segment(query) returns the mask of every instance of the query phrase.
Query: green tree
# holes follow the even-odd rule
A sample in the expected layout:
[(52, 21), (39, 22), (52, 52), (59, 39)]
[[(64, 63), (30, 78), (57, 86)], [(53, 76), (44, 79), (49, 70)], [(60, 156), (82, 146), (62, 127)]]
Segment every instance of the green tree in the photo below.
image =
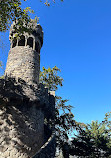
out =
[(56, 96), (56, 109), (55, 124), (56, 135), (57, 145), (60, 148), (58, 149), (62, 149), (62, 148), (64, 145), (65, 144), (69, 141), (69, 136), (74, 129), (75, 129), (76, 123), (74, 119), (74, 116), (72, 112), (71, 111), (72, 107), (71, 105), (67, 105), (67, 101), (69, 100), (65, 99), (65, 100), (61, 97)]
[(0, 31), (3, 32), (7, 30), (12, 22), (12, 21), (16, 21), (18, 18), (18, 25), (20, 25), (21, 26), (24, 22), (27, 23), (30, 21), (30, 18), (28, 14), (28, 11), (31, 11), (30, 8), (27, 8), (23, 10), (21, 7), (21, 1), (19, 0), (1, 0), (0, 3)]
[(93, 121), (89, 124), (84, 125), (80, 126), (79, 125), (78, 135), (75, 136), (77, 137), (74, 137), (71, 145), (73, 146), (70, 149), (70, 154), (72, 155), (81, 156), (85, 156), (91, 158), (107, 158), (111, 157), (111, 123), (110, 119), (111, 113), (107, 113), (105, 116), (104, 120), (100, 123), (97, 121)]
[(55, 91), (59, 88), (57, 87), (60, 86), (62, 87), (63, 86), (62, 81), (63, 83), (63, 77), (62, 79), (59, 75), (58, 77), (58, 72), (59, 74), (60, 70), (59, 68), (55, 66), (55, 68), (54, 66), (51, 70), (50, 66), (47, 70), (44, 66), (42, 69), (44, 71), (41, 72), (40, 70), (40, 79), (39, 79), (41, 84), (42, 83), (50, 90)]
[[(72, 107), (71, 105), (67, 105), (68, 100), (66, 99), (62, 99), (62, 97), (58, 96), (56, 96), (56, 103), (55, 122), (56, 139), (56, 143), (58, 148), (61, 149), (63, 148), (64, 144), (68, 142), (69, 138), (69, 135), (74, 128), (75, 128), (76, 124), (73, 113), (71, 111)], [(51, 69), (50, 67), (47, 69), (43, 67), (43, 71), (41, 72), (40, 73), (40, 82), (44, 84), (50, 90), (57, 90), (59, 86), (63, 86), (62, 81), (63, 83), (63, 78), (61, 78), (58, 74), (60, 71), (60, 69), (56, 66)]]
[[(29, 12), (33, 13), (34, 11), (30, 9), (32, 8), (28, 7), (27, 7), (24, 9), (21, 8), (21, 4), (23, 1), (27, 1), (25, 0), (0, 0), (0, 31), (3, 32), (7, 30), (10, 27), (10, 23), (11, 25), (12, 21), (16, 21), (17, 19), (17, 26), (19, 26), (19, 29), (16, 28), (16, 33), (18, 30), (18, 34), (19, 32), (22, 33), (24, 31), (30, 31), (25, 28), (27, 27), (24, 27), (23, 23), (27, 24), (30, 20), (30, 17), (28, 13)], [(39, 1), (42, 2), (47, 6), (50, 6), (50, 2), (54, 2), (55, 4), (55, 0), (45, 0), (41, 1), (41, 0)], [(64, 0), (60, 0), (62, 1)]]

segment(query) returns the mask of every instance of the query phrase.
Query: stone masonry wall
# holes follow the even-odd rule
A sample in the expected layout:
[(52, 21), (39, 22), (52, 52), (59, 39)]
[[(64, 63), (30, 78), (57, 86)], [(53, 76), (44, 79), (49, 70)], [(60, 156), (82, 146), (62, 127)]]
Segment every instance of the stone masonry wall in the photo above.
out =
[(54, 158), (55, 156), (55, 147), (56, 149), (55, 144), (55, 134), (52, 134), (52, 135), (48, 140), (41, 148), (32, 158)]
[(40, 64), (40, 54), (38, 53), (28, 46), (17, 46), (15, 47), (10, 49), (10, 51), (8, 57), (6, 69), (5, 71), (5, 75), (10, 76), (8, 77), (20, 78), (26, 82), (31, 84), (32, 83), (34, 82), (37, 83), (39, 82), (39, 78)]
[(44, 116), (42, 111), (40, 110), (42, 109), (37, 109), (35, 105), (30, 106), (28, 105), (23, 104), (23, 105), (14, 106), (10, 105), (6, 106), (2, 105), (0, 105), (0, 158), (29, 158), (39, 150), (40, 148), (44, 143)]
[[(51, 116), (53, 119), (54, 113), (54, 98), (48, 93), (48, 89), (46, 88), (41, 84), (38, 87), (38, 88), (33, 85), (29, 85), (24, 81), (20, 79), (19, 78), (17, 82), (14, 78), (7, 78), (3, 79), (0, 79), (0, 158), (31, 158), (43, 145), (51, 135), (54, 128), (51, 129), (47, 128), (47, 133), (44, 129), (44, 117), (51, 119)], [(50, 155), (55, 155), (55, 142), (50, 140), (51, 141), (48, 140), (43, 150), (42, 150), (44, 154), (48, 155), (49, 153), (53, 153)], [(35, 97), (31, 99), (31, 97), (29, 91), (36, 93)], [(52, 102), (52, 108), (51, 106), (50, 108), (51, 104)]]
[[(15, 27), (17, 21), (12, 24), (11, 26), (9, 38), (11, 43), (11, 47), (9, 53), (5, 73), (5, 78), (0, 80), (0, 158), (54, 158), (55, 154), (55, 136), (53, 133), (54, 129), (55, 105), (55, 97), (52, 92), (49, 92), (47, 88), (46, 88), (41, 84), (39, 84), (40, 60), (40, 50), (43, 44), (43, 34), (42, 27), (38, 24), (37, 24), (35, 20), (31, 20), (31, 23), (28, 23), (28, 28), (31, 27), (32, 31), (30, 34), (24, 32), (19, 38), (16, 38), (16, 34)], [(22, 25), (26, 26), (25, 24)]]

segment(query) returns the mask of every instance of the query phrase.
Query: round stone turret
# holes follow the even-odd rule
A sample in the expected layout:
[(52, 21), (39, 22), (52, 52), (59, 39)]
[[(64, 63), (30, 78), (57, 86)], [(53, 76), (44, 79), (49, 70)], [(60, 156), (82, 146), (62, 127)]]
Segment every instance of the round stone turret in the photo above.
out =
[(55, 158), (55, 146), (56, 148), (54, 125), (49, 127), (49, 121), (54, 122), (55, 114), (55, 97), (54, 92), (48, 92), (47, 87), (46, 89), (42, 83), (38, 85), (39, 81), (40, 61), (40, 50), (42, 46), (43, 42), (43, 34), (41, 26), (36, 23), (33, 19), (31, 24), (30, 22), (27, 27), (30, 28), (31, 26), (31, 33), (27, 33), (25, 32), (17, 38), (16, 33), (14, 29), (15, 27), (15, 23), (12, 24), (9, 37), (10, 38), (11, 46), (8, 57), (5, 73), (5, 79), (0, 79), (0, 103), (1, 101), (0, 116), (0, 158), (44, 158), (46, 157), (51, 158)]
[(11, 26), (9, 38), (11, 43), (11, 47), (9, 53), (7, 63), (5, 72), (5, 76), (16, 78), (20, 78), (29, 84), (36, 83), (38, 84), (39, 82), (40, 63), (40, 50), (43, 44), (43, 34), (42, 27), (33, 20), (27, 27), (31, 27), (32, 31), (31, 33), (24, 32), (19, 38), (16, 37), (16, 33), (14, 27), (15, 27), (15, 23), (14, 22)]

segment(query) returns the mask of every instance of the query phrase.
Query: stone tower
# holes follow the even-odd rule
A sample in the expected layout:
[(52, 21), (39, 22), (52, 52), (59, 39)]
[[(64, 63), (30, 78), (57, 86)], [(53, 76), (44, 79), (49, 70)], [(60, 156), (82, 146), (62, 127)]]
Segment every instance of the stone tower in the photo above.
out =
[[(0, 80), (0, 158), (54, 158), (55, 154), (55, 141), (54, 126), (50, 126), (49, 122), (53, 122), (55, 114), (55, 99), (54, 92), (49, 92), (47, 88), (43, 87), (45, 86), (39, 83), (40, 59), (40, 50), (42, 46), (43, 42), (43, 32), (41, 26), (36, 24), (33, 20), (32, 30), (32, 34), (25, 33), (18, 38), (15, 37), (16, 33), (14, 29), (14, 22), (12, 25), (10, 31), (10, 37), (11, 47), (9, 52), (8, 59), (5, 72), (5, 78)], [(28, 27), (31, 25), (29, 23)]]
[(9, 52), (8, 59), (6, 67), (5, 74), (6, 75), (9, 77), (20, 78), (24, 80), (26, 82), (30, 84), (35, 83), (39, 84), (39, 80), (40, 62), (40, 50), (42, 46), (43, 42), (43, 33), (42, 28), (39, 24), (37, 25), (35, 21), (32, 21), (32, 23), (28, 25), (32, 25), (31, 30), (32, 28), (32, 32), (30, 34), (26, 33), (25, 33), (18, 38), (14, 37), (16, 36), (16, 33), (14, 29), (15, 24), (14, 22), (11, 26), (9, 38), (11, 43), (11, 47)]

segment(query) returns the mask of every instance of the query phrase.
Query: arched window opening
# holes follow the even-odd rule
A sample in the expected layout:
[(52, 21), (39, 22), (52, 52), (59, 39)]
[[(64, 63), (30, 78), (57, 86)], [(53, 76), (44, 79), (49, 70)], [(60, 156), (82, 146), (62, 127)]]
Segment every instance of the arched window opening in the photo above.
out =
[(16, 46), (17, 42), (17, 40), (15, 36), (12, 43), (12, 48), (14, 48)]
[(25, 46), (25, 36), (22, 35), (20, 38), (19, 43), (18, 41), (18, 46)]
[(40, 47), (38, 42), (35, 42), (35, 48), (36, 52), (40, 53)]
[(29, 37), (27, 41), (27, 45), (28, 45), (33, 48), (33, 38), (31, 37)]

